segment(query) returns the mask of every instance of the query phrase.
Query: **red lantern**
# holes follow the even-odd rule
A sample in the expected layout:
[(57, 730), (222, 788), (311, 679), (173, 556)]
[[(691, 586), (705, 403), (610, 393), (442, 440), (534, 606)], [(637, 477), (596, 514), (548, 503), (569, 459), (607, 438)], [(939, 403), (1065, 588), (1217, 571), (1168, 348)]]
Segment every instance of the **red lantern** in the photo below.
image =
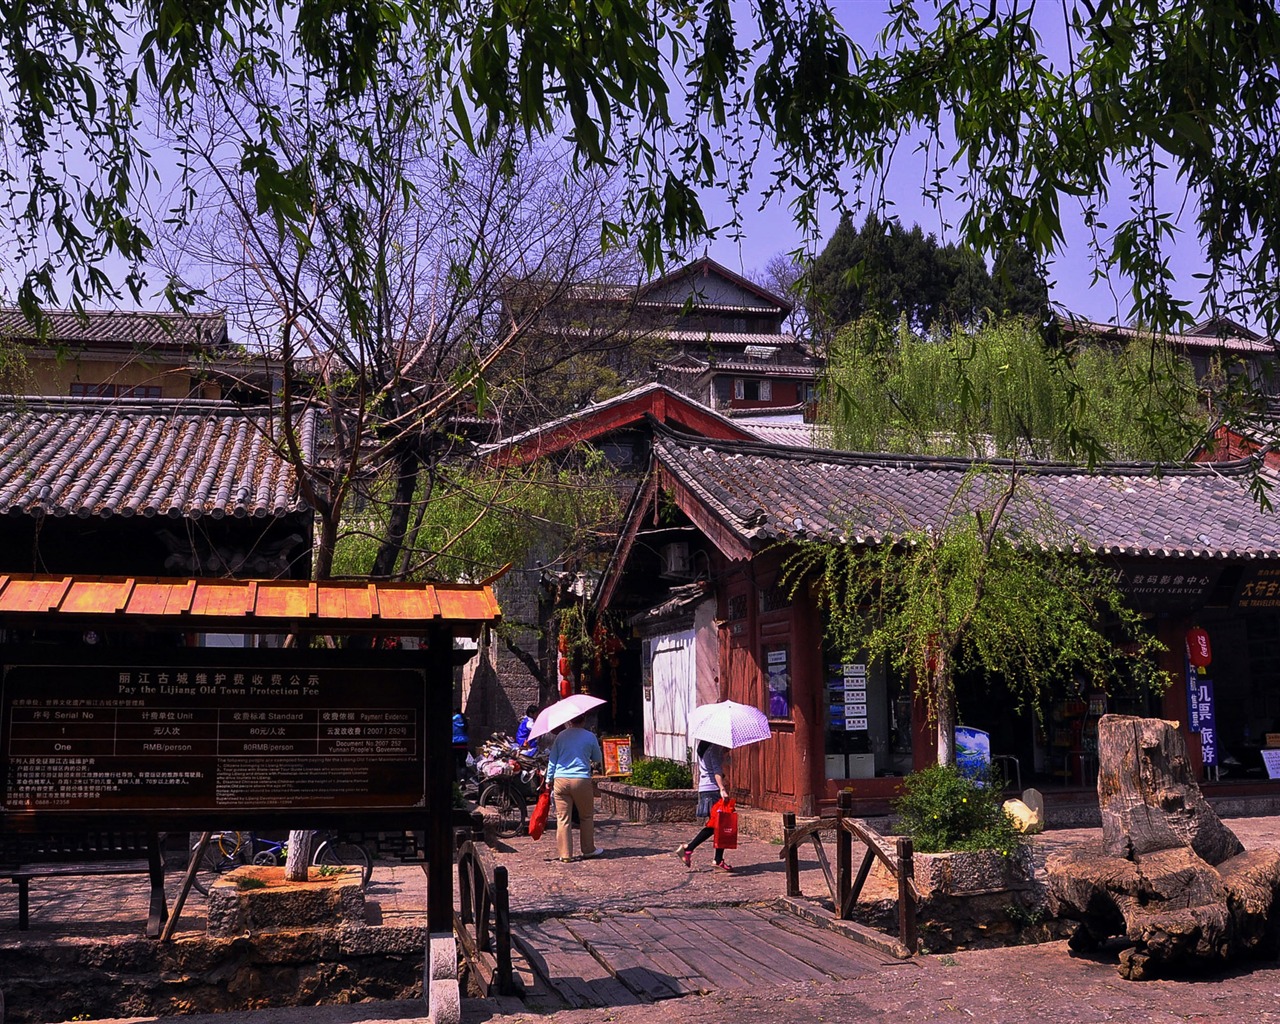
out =
[(561, 656), (558, 663), (559, 675), (562, 677), (566, 677), (570, 675), (570, 662), (568, 658)]
[(939, 659), (939, 648), (937, 635), (933, 634), (929, 638), (926, 649), (925, 660), (925, 666), (928, 674), (931, 678), (937, 670)]
[(562, 677), (559, 683), (559, 691), (561, 698), (568, 697), (572, 691), (572, 686), (571, 682), (568, 678)]
[(1186, 633), (1186, 644), (1188, 659), (1191, 665), (1200, 672), (1211, 663), (1211, 648), (1208, 634), (1202, 627), (1194, 627)]

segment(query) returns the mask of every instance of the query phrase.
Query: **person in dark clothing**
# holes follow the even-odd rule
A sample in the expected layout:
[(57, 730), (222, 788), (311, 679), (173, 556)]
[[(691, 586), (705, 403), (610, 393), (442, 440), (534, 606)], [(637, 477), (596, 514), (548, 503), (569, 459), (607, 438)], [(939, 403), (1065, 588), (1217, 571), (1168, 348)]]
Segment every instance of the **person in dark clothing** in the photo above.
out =
[[(725, 762), (729, 753), (729, 749), (704, 740), (698, 743), (697, 750), (699, 776), (698, 781), (698, 802), (696, 816), (701, 820), (709, 818), (712, 806), (719, 800), (728, 799), (729, 795), (725, 774)], [(714, 835), (714, 829), (706, 824), (694, 838), (677, 850), (686, 867), (691, 868), (693, 850)], [(723, 860), (724, 850), (717, 847), (714, 854), (714, 868), (730, 873), (732, 867)]]

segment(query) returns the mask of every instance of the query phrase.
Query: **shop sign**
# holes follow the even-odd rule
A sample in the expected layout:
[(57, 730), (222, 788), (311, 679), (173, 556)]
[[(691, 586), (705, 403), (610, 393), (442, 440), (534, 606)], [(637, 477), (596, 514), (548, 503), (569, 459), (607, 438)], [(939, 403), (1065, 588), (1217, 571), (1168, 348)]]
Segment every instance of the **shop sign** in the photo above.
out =
[(1221, 569), (1209, 565), (1190, 567), (1167, 562), (1150, 562), (1124, 566), (1120, 571), (1119, 587), (1140, 609), (1183, 609), (1202, 605), (1216, 583)]
[(1280, 608), (1280, 566), (1263, 565), (1247, 567), (1242, 575), (1241, 580), (1234, 597), (1234, 606), (1241, 610), (1260, 609), (1275, 610)]

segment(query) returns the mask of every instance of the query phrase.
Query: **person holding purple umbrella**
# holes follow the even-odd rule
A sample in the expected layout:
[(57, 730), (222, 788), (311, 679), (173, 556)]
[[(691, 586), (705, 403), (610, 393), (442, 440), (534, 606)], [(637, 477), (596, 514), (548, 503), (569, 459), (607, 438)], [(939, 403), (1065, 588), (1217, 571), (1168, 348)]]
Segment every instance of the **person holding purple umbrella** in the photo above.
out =
[[(729, 796), (725, 773), (725, 765), (729, 752), (728, 748), (703, 740), (697, 744), (698, 780), (698, 800), (696, 816), (699, 820), (708, 819), (713, 805), (719, 800), (726, 800)], [(687, 868), (691, 868), (694, 849), (714, 835), (714, 829), (707, 824), (687, 843), (676, 850)], [(724, 861), (724, 850), (716, 846), (714, 854), (714, 868), (728, 873), (734, 869)]]

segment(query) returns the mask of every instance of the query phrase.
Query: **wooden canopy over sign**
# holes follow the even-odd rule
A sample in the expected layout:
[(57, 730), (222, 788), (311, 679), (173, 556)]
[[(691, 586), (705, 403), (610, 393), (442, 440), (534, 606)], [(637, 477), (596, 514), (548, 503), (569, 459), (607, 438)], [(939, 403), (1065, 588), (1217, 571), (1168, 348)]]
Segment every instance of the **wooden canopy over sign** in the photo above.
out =
[(0, 624), (18, 628), (26, 626), (86, 625), (91, 618), (96, 628), (129, 627), (245, 632), (288, 632), (298, 629), (343, 633), (409, 633), (440, 627), (455, 635), (475, 635), (483, 624), (499, 620), (502, 614), (490, 586), (404, 583), (277, 581), (21, 575), (0, 575)]

